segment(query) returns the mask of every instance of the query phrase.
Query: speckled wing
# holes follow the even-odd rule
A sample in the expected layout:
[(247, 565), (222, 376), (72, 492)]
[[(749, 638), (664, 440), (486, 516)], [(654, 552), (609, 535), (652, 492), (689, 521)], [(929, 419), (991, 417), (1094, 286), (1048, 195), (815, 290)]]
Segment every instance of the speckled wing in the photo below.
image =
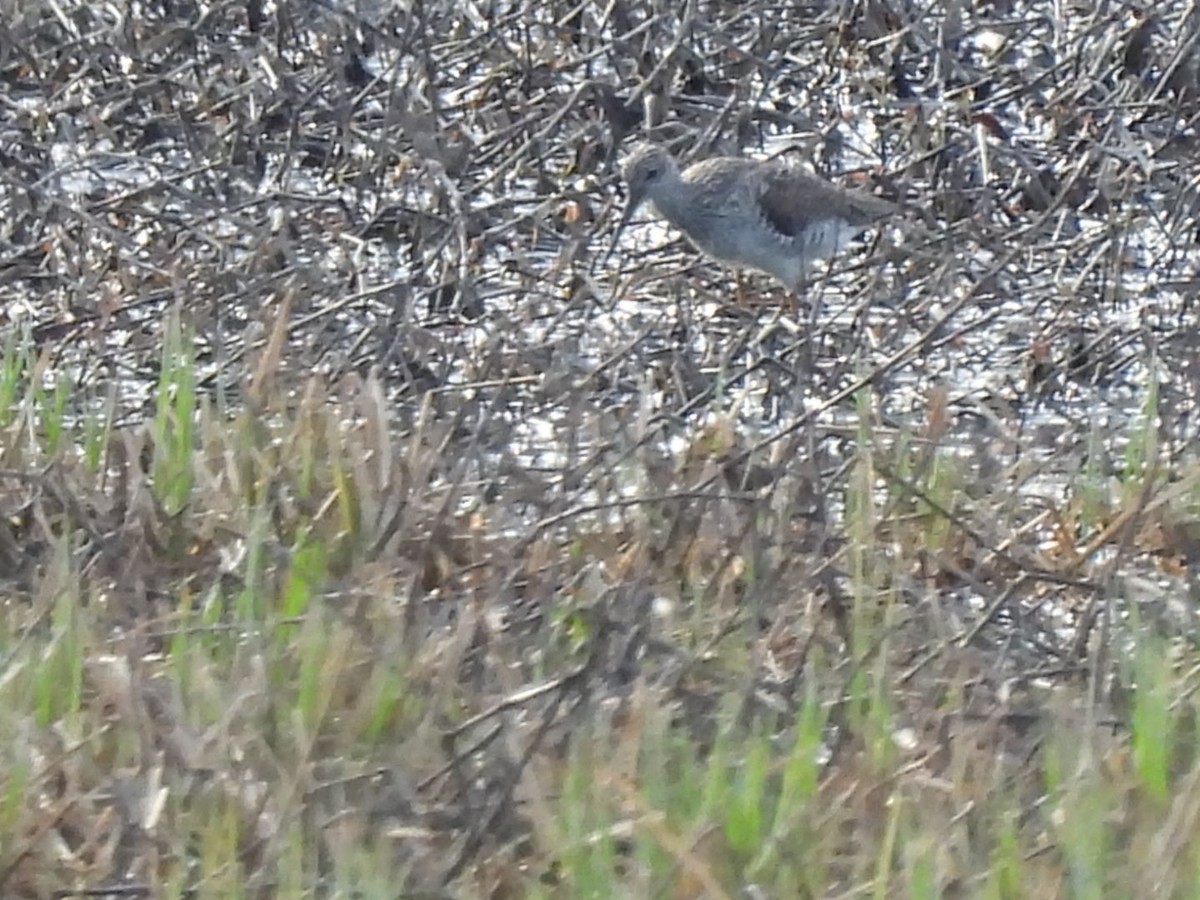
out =
[(748, 160), (730, 157), (714, 157), (689, 166), (683, 173), (683, 179), (692, 187), (694, 202), (710, 216), (743, 218), (751, 212), (760, 193), (761, 183), (758, 169), (761, 164)]
[(816, 222), (841, 220), (854, 227), (864, 226), (897, 210), (891, 203), (868, 194), (845, 191), (793, 169), (785, 164), (774, 164), (764, 169), (759, 202), (764, 219), (780, 233), (789, 237), (797, 237)]

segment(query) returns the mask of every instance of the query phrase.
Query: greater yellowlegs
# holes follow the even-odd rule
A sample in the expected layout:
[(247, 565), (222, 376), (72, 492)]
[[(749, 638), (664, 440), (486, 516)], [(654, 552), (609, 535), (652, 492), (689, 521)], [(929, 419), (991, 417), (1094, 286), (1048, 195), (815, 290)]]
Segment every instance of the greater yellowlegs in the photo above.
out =
[(627, 205), (609, 251), (610, 255), (631, 217), (645, 200), (650, 200), (661, 215), (708, 255), (733, 267), (757, 269), (777, 278), (789, 291), (799, 292), (813, 262), (835, 253), (876, 221), (899, 212), (898, 206), (868, 194), (843, 190), (781, 162), (728, 157), (709, 158), (681, 170), (665, 148), (654, 145), (642, 145), (632, 151), (622, 170), (628, 187)]

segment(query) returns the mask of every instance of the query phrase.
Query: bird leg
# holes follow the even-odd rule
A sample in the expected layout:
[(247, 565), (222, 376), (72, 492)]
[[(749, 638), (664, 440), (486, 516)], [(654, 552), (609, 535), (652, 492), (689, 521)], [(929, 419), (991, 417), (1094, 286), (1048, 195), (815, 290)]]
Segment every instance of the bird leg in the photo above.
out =
[(802, 278), (788, 294), (788, 313), (791, 317), (796, 318), (799, 312), (801, 297), (805, 285)]

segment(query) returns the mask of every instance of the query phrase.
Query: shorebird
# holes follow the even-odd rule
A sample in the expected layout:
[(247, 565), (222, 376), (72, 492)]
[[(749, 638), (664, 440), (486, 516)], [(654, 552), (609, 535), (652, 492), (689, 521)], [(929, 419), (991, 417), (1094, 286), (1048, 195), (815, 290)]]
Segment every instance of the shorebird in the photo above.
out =
[(798, 294), (813, 263), (843, 249), (852, 239), (879, 220), (901, 212), (894, 204), (865, 193), (847, 191), (781, 162), (717, 156), (691, 165), (681, 171), (667, 150), (657, 145), (642, 145), (633, 150), (622, 169), (628, 188), (627, 204), (608, 253), (612, 253), (623, 230), (645, 200), (650, 200), (661, 215), (710, 257), (736, 268), (752, 268), (773, 276), (789, 290)]

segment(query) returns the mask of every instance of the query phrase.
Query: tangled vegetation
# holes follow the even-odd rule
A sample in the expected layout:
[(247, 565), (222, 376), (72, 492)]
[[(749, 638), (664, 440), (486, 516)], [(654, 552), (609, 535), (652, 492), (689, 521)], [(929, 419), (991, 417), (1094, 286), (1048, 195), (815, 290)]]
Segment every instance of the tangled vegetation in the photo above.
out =
[[(1200, 744), (1196, 736), (1200, 527), (1197, 317), (1199, 16), (1182, 2), (1142, 12), (1109, 4), (842, 2), (417, 2), (353, 9), (313, 0), (104, 4), (6, 0), (0, 15), (0, 341), (0, 897), (203, 897), (1193, 897), (1200, 891)], [(901, 203), (909, 215), (830, 263), (797, 309), (764, 277), (741, 283), (645, 217), (603, 262), (621, 197), (616, 164), (632, 142), (649, 138), (692, 160), (715, 152), (780, 156)]]

